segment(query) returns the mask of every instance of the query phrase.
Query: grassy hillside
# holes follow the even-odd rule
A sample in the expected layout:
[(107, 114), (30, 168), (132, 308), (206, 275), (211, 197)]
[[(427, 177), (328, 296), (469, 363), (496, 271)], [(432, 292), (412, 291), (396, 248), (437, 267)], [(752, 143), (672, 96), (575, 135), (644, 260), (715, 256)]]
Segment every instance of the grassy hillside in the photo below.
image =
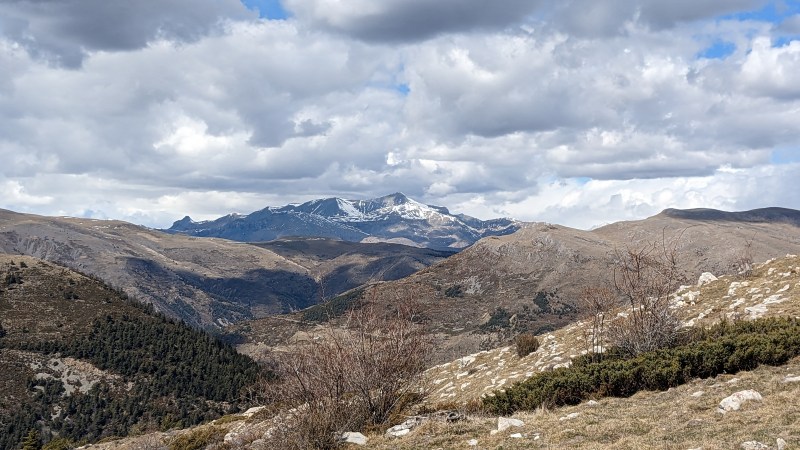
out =
[(126, 295), (90, 278), (59, 266), (29, 257), (0, 255), (0, 368), (0, 449), (14, 449), (33, 430), (44, 443), (60, 437), (74, 442), (89, 441), (149, 430), (190, 426), (237, 410), (242, 390), (254, 381), (258, 368), (252, 361), (205, 334), (176, 321), (154, 313), (152, 309), (128, 299)]

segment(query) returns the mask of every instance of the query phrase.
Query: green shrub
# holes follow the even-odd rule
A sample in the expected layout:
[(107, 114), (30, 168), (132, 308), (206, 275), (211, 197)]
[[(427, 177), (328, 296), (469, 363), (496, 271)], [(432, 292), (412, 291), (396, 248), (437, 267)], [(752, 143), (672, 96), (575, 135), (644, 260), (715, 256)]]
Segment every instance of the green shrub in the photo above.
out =
[(510, 327), (511, 314), (503, 307), (497, 307), (492, 313), (488, 321), (480, 326), (479, 330), (483, 332), (496, 332)]
[(303, 311), (302, 320), (308, 322), (325, 322), (329, 320), (343, 315), (349, 311), (357, 308), (363, 305), (363, 300), (364, 288), (359, 288), (337, 296), (327, 302), (310, 307)]
[(464, 296), (464, 293), (463, 288), (460, 284), (456, 284), (447, 288), (444, 293), (446, 297), (455, 298), (460, 298)]
[(80, 445), (70, 439), (66, 438), (57, 438), (44, 445), (41, 450), (70, 450)]
[(169, 443), (169, 450), (200, 450), (211, 444), (222, 442), (226, 433), (226, 429), (216, 426), (208, 426), (210, 427), (199, 428), (190, 432), (178, 436)]
[(533, 410), (543, 405), (549, 407), (576, 404), (588, 398), (607, 396), (628, 397), (641, 390), (665, 390), (685, 383), (694, 378), (707, 378), (723, 373), (735, 373), (742, 370), (751, 370), (762, 364), (779, 365), (800, 354), (800, 320), (788, 318), (782, 319), (772, 318), (734, 324), (723, 323), (706, 330), (693, 331), (694, 340), (678, 347), (643, 353), (633, 358), (619, 356), (625, 352), (611, 351), (596, 363), (585, 357), (575, 358), (572, 366), (538, 374), (507, 389), (483, 400), (489, 412), (506, 415), (518, 410)]
[(540, 343), (536, 336), (530, 333), (522, 333), (515, 338), (515, 342), (518, 356), (520, 357), (524, 357), (536, 351), (539, 347)]
[(70, 439), (66, 438), (58, 438), (53, 440), (52, 440), (43, 446), (41, 450), (70, 450), (75, 448), (80, 445)]

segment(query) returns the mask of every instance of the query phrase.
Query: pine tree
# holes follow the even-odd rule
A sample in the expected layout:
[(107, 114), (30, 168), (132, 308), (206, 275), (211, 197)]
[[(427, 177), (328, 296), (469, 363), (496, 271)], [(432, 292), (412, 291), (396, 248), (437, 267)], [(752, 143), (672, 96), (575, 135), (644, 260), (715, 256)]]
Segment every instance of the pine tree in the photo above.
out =
[(22, 443), (22, 450), (41, 450), (41, 444), (39, 434), (37, 430), (31, 429), (25, 438)]

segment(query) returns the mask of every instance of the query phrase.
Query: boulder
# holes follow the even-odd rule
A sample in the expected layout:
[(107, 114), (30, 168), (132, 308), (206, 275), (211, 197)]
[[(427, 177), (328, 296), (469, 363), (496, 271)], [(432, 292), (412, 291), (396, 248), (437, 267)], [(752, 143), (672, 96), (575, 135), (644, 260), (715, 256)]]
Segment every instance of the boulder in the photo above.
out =
[(577, 412), (573, 412), (565, 416), (560, 417), (559, 420), (561, 421), (570, 420), (576, 418), (581, 414)]
[(723, 399), (719, 404), (717, 411), (723, 414), (727, 413), (727, 412), (739, 410), (742, 404), (747, 401), (762, 401), (763, 399), (760, 393), (754, 390), (744, 390), (735, 393), (730, 396)]
[(386, 431), (386, 436), (391, 437), (401, 437), (411, 432), (410, 431), (414, 428), (427, 420), (427, 417), (411, 417), (402, 423), (394, 426), (390, 428)]
[(713, 273), (707, 272), (703, 272), (700, 276), (697, 283), (697, 286), (701, 286), (717, 280), (717, 277), (712, 274)]
[(518, 419), (508, 418), (502, 417), (498, 417), (497, 432), (501, 432), (511, 427), (521, 427), (525, 425), (523, 421)]
[(367, 441), (367, 437), (359, 432), (344, 432), (340, 438), (341, 442), (354, 444), (357, 445), (366, 445)]

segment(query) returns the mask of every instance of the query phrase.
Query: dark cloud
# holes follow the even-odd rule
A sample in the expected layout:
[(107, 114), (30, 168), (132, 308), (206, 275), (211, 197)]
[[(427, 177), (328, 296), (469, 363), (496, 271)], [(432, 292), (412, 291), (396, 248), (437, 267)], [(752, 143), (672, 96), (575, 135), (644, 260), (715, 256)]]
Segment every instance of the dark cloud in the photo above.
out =
[(426, 39), (443, 33), (460, 32), (475, 30), (502, 29), (510, 25), (519, 23), (542, 2), (534, 0), (497, 0), (490, 2), (479, 0), (385, 0), (379, 1), (365, 0), (342, 2), (332, 2), (321, 0), (286, 0), (287, 7), (300, 18), (337, 32), (344, 33), (366, 41), (385, 42), (411, 42)]
[(247, 9), (237, 0), (11, 0), (0, 3), (0, 33), (7, 38), (22, 45), (35, 55), (71, 67), (79, 66), (87, 52), (101, 50), (108, 51), (131, 50), (141, 48), (156, 39), (164, 39), (189, 42), (206, 35), (216, 28), (226, 19), (240, 20), (255, 17), (255, 13)]
[(672, 28), (680, 23), (712, 18), (736, 12), (758, 9), (767, 4), (768, 0), (676, 0), (672, 1), (654, 0), (625, 0), (601, 2), (594, 0), (565, 0), (554, 4), (552, 11), (552, 26), (580, 36), (608, 36), (624, 33), (626, 24), (631, 23), (640, 23), (657, 30)]

